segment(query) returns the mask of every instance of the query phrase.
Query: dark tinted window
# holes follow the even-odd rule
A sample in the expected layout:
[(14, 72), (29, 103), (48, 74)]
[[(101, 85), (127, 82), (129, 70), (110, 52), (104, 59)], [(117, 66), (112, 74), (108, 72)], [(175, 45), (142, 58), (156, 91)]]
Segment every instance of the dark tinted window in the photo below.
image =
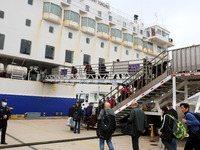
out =
[(4, 45), (5, 35), (1, 34), (0, 35), (0, 49), (2, 49), (3, 51)]
[(27, 19), (26, 20), (26, 26), (31, 26), (31, 20)]
[(28, 0), (28, 4), (31, 5), (33, 5), (33, 0)]
[(104, 44), (105, 43), (101, 42), (101, 48), (104, 48)]
[(90, 38), (86, 38), (86, 43), (89, 44), (90, 42)]
[(25, 54), (30, 55), (31, 51), (31, 43), (33, 42), (26, 40), (22, 39), (21, 42), (20, 52), (21, 54)]
[(51, 25), (49, 28), (49, 32), (52, 33), (54, 32), (54, 29)]
[(86, 54), (84, 54), (83, 65), (88, 64), (86, 63), (90, 64), (91, 58), (91, 56)]
[(73, 63), (73, 51), (66, 50), (65, 57), (65, 62), (72, 63)]
[(72, 39), (73, 35), (70, 31), (68, 34), (68, 38)]
[(54, 59), (54, 51), (55, 47), (47, 45), (46, 45), (45, 58), (52, 59)]
[(4, 16), (4, 11), (1, 11), (0, 9), (0, 18), (2, 18), (3, 20)]

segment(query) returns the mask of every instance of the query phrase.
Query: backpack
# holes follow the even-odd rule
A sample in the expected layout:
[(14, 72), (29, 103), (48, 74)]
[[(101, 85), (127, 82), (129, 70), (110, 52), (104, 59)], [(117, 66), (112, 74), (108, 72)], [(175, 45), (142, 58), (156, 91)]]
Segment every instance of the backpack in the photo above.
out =
[(173, 124), (173, 129), (169, 129), (171, 130), (173, 134), (176, 139), (180, 140), (184, 139), (186, 134), (186, 130), (182, 123), (179, 121), (174, 117), (168, 114), (167, 115), (174, 121)]
[(114, 130), (115, 118), (114, 116), (110, 115), (107, 114), (105, 110), (104, 109), (104, 114), (101, 120), (98, 124), (97, 132), (97, 136), (105, 140), (108, 140), (111, 136)]
[(73, 70), (74, 75), (75, 74), (77, 73), (77, 69), (75, 67)]
[(80, 117), (79, 110), (77, 107), (74, 111), (73, 116), (73, 121), (80, 121)]

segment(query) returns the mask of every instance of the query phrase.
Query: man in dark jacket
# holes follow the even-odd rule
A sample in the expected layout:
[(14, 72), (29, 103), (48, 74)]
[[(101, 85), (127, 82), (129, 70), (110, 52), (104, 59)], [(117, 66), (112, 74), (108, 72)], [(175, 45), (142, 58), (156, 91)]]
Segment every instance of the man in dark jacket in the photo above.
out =
[(167, 108), (167, 106), (164, 106), (160, 109), (162, 109), (163, 116), (162, 125), (159, 132), (159, 136), (161, 137), (162, 141), (162, 143), (166, 146), (164, 147), (168, 150), (173, 150), (173, 146), (172, 142), (173, 134), (171, 129), (173, 129), (173, 119), (170, 119), (172, 118), (168, 115), (172, 115), (171, 114)]
[(76, 105), (76, 107), (75, 107), (73, 115), (73, 119), (75, 122), (74, 133), (76, 133), (77, 125), (78, 127), (78, 134), (80, 134), (80, 123), (82, 116), (82, 110), (79, 102), (77, 100)]
[(2, 129), (1, 140), (1, 144), (7, 144), (5, 141), (5, 137), (7, 126), (7, 121), (9, 118), (11, 114), (10, 109), (6, 106), (7, 104), (7, 99), (2, 99), (2, 106), (0, 106), (0, 128)]
[[(116, 129), (115, 113), (114, 112), (110, 107), (111, 107), (110, 104), (111, 103), (105, 102), (105, 104), (104, 109), (102, 109), (99, 116), (98, 117), (98, 123), (97, 134), (100, 139), (100, 150), (104, 150), (104, 143), (105, 139), (109, 148), (109, 150), (114, 150), (114, 149), (113, 145), (111, 141), (112, 135)], [(102, 133), (101, 131), (101, 125), (102, 121), (101, 123), (103, 117), (104, 117), (105, 114), (103, 113), (105, 113), (110, 116), (110, 120), (112, 120), (111, 123), (109, 131), (106, 134), (105, 136), (103, 131)]]
[(196, 150), (200, 150), (200, 144), (199, 144), (200, 142), (197, 137), (197, 132), (200, 131), (200, 123), (197, 119), (193, 114), (193, 112), (189, 111), (189, 104), (185, 103), (181, 103), (180, 106), (181, 107), (181, 111), (185, 114), (186, 118), (187, 119), (182, 119), (182, 122), (186, 124), (189, 130), (189, 136), (186, 143), (185, 148), (184, 150), (191, 150), (195, 149)]
[[(73, 104), (71, 108), (69, 110), (68, 115), (69, 117), (73, 117), (74, 109), (75, 111), (76, 104)], [(73, 131), (73, 127), (70, 127), (71, 131)]]
[[(178, 118), (177, 111), (174, 109), (173, 108), (172, 102), (169, 102), (167, 105), (170, 113), (178, 120)], [(176, 138), (172, 138), (173, 150), (177, 150), (177, 139)]]
[(89, 130), (89, 123), (88, 118), (91, 116), (93, 107), (93, 103), (90, 103), (88, 107), (86, 109), (86, 118), (85, 119), (87, 123), (87, 130)]
[(138, 103), (134, 101), (133, 101), (131, 105), (131, 106), (133, 109), (131, 110), (129, 122), (130, 124), (131, 122), (134, 127), (135, 131), (135, 135), (133, 136), (132, 137), (132, 142), (133, 150), (139, 150), (139, 138), (142, 132), (143, 133), (144, 133), (146, 128), (146, 118), (144, 113), (143, 110), (142, 110), (138, 107)]

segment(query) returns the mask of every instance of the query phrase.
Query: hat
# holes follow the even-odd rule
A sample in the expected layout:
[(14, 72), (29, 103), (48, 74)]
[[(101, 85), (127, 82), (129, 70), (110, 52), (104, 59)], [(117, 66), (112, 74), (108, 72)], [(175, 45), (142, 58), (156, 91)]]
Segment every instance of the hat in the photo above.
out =
[(95, 104), (92, 102), (90, 102), (90, 104)]
[(168, 102), (167, 106), (168, 104), (168, 106), (172, 106), (172, 102)]
[(2, 99), (2, 102), (7, 102), (7, 99)]

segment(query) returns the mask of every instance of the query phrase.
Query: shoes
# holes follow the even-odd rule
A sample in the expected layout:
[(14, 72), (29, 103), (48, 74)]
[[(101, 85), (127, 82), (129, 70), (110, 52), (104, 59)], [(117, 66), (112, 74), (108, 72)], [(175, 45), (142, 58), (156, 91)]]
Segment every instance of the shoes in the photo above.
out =
[(1, 144), (6, 144), (7, 146), (7, 143), (5, 142), (1, 142)]

